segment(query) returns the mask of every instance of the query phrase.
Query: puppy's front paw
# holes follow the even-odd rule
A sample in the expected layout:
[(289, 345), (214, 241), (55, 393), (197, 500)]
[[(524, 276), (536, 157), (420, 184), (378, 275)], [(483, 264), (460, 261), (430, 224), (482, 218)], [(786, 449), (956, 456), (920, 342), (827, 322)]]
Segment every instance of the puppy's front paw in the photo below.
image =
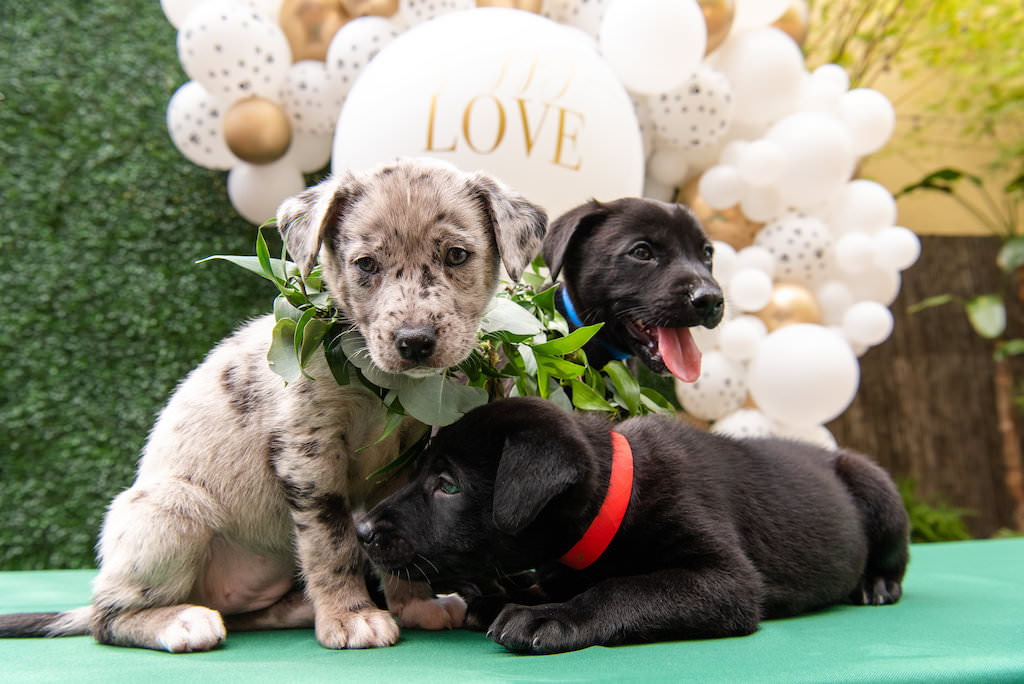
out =
[(156, 641), (163, 649), (173, 653), (207, 651), (219, 645), (226, 637), (226, 631), (220, 612), (199, 606), (191, 606), (183, 609), (156, 634)]
[(578, 650), (593, 645), (594, 641), (588, 640), (579, 627), (565, 612), (560, 604), (551, 604), (536, 606), (525, 606), (510, 604), (505, 607), (492, 624), (487, 633), (489, 638), (513, 652), (536, 654), (547, 654)]
[(455, 594), (427, 600), (421, 599), (413, 599), (401, 606), (396, 613), (396, 617), (401, 625), (406, 628), (416, 628), (435, 631), (460, 628), (463, 624), (466, 616), (467, 607), (465, 601)]
[(315, 631), (318, 642), (325, 648), (336, 649), (375, 648), (393, 645), (399, 638), (399, 627), (388, 612), (374, 608), (367, 608), (338, 615), (317, 615), (315, 621)]
[(880, 577), (862, 577), (860, 583), (850, 596), (851, 603), (858, 605), (887, 605), (897, 603), (902, 595), (902, 586), (899, 581)]

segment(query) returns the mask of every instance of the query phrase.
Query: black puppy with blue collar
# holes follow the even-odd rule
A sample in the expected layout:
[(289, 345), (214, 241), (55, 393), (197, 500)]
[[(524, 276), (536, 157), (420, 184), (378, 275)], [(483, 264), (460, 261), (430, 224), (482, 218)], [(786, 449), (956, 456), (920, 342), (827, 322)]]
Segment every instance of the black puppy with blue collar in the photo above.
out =
[(686, 206), (642, 198), (625, 198), (605, 203), (592, 200), (563, 214), (549, 226), (541, 253), (554, 279), (561, 274), (563, 282), (555, 301), (557, 308), (575, 328), (603, 322), (603, 329), (583, 348), (591, 365), (600, 368), (610, 360), (636, 356), (655, 373), (670, 372), (683, 381), (694, 382), (700, 374), (700, 353), (689, 330), (695, 326), (714, 327), (723, 320), (724, 306), (723, 293), (712, 275), (713, 247), (696, 217)]

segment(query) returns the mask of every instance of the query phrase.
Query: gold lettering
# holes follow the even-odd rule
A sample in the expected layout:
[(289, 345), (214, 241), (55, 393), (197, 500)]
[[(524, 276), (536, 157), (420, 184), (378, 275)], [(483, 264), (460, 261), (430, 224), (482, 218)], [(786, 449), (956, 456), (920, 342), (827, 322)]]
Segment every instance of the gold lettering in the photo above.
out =
[[(501, 143), (505, 134), (506, 124), (506, 117), (504, 109), (500, 101), (493, 95), (478, 95), (470, 100), (465, 109), (463, 119), (463, 134), (466, 141), (470, 148), (475, 152), (479, 154), (488, 154), (494, 151)], [(497, 108), (498, 116), (498, 129), (494, 142), (490, 148), (484, 151), (478, 148), (473, 142), (470, 135), (470, 125), (471, 113), (477, 101), (483, 98), (487, 98), (494, 102)]]
[(548, 112), (550, 108), (550, 103), (545, 103), (543, 112), (535, 131), (531, 132), (529, 124), (529, 119), (525, 104), (525, 98), (516, 98), (519, 108), (524, 133), (526, 150), (526, 155), (529, 156), (543, 126)]
[(428, 124), (426, 151), (455, 151), (457, 138), (453, 136), (452, 142), (450, 146), (445, 148), (434, 148), (434, 133), (436, 114), (437, 103), (440, 93), (434, 93), (431, 98), (430, 110)]
[[(578, 136), (582, 128), (585, 119), (581, 113), (569, 110), (559, 107), (559, 117), (558, 132), (555, 153), (552, 163), (562, 166), (571, 170), (579, 170), (581, 166), (581, 158), (579, 157), (578, 140)], [(576, 159), (576, 163), (572, 165), (562, 159), (563, 151), (563, 141), (569, 139), (573, 144), (573, 148), (577, 155)], [(571, 114), (578, 118), (578, 123), (577, 127), (568, 132), (566, 129), (566, 114)]]

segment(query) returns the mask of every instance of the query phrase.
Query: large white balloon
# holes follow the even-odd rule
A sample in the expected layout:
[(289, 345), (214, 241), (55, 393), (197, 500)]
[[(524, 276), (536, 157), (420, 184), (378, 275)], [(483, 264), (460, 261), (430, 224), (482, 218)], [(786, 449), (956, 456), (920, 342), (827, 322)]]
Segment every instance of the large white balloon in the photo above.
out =
[(828, 422), (842, 413), (854, 399), (859, 383), (859, 367), (856, 355), (842, 336), (831, 330), (818, 325), (806, 324), (793, 324), (774, 331), (763, 340), (750, 366), (748, 384), (753, 400), (765, 414), (777, 421), (793, 426), (811, 426)]
[(773, 121), (794, 110), (801, 95), (806, 74), (803, 56), (797, 44), (786, 34), (776, 28), (760, 28), (740, 33), (729, 39), (712, 57), (709, 63), (727, 77), (732, 87), (735, 102), (734, 117), (739, 122), (766, 123)]
[(211, 169), (226, 170), (239, 161), (227, 146), (223, 131), (223, 105), (195, 81), (189, 81), (180, 87), (174, 94), (168, 104), (167, 113), (167, 126), (173, 143), (184, 156), (195, 164)]
[(832, 230), (839, 235), (849, 232), (858, 232), (873, 234), (894, 224), (897, 214), (897, 205), (891, 193), (882, 185), (874, 181), (863, 179), (857, 179), (845, 184), (837, 197), (828, 219)]
[(695, 0), (611, 0), (601, 22), (599, 45), (603, 55), (626, 88), (639, 93), (655, 93), (673, 90), (700, 64), (706, 48), (707, 32), (701, 9)]
[(816, 112), (795, 112), (776, 123), (767, 133), (767, 138), (777, 144), (782, 150), (786, 161), (779, 177), (778, 188), (785, 202), (792, 206), (803, 208), (826, 201), (835, 195), (852, 174), (856, 160), (847, 128), (836, 117)]
[(233, 167), (228, 174), (227, 187), (229, 198), (236, 211), (247, 220), (258, 225), (274, 217), (278, 206), (283, 200), (302, 191), (304, 187), (303, 176), (292, 160), (287, 156), (271, 164), (255, 165), (242, 162)]
[(337, 127), (331, 166), (336, 170), (368, 168), (398, 156), (427, 156), (445, 160), (467, 171), (486, 169), (545, 207), (552, 217), (593, 197), (603, 201), (643, 192), (644, 158), (639, 128), (630, 98), (602, 58), (568, 35), (571, 30), (532, 13), (509, 9), (481, 8), (446, 14), (404, 32), (374, 58), (347, 96)]
[(848, 92), (841, 97), (839, 103), (839, 113), (846, 124), (850, 127), (855, 153), (859, 155), (866, 155), (881, 149), (892, 135), (895, 125), (895, 109), (886, 96), (876, 90), (865, 88), (858, 88)]

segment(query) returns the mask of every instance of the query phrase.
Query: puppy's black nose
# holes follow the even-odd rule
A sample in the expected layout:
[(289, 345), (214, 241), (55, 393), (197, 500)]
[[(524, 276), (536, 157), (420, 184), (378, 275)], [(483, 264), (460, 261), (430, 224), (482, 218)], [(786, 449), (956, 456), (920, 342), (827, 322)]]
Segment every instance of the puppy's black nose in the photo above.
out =
[(431, 327), (421, 327), (417, 328), (402, 328), (395, 335), (395, 345), (400, 357), (406, 360), (417, 362), (425, 361), (433, 354), (436, 346), (436, 331)]
[(373, 542), (375, 535), (373, 524), (366, 520), (362, 520), (356, 523), (355, 528), (357, 539), (359, 543), (365, 546)]
[(720, 290), (716, 288), (697, 288), (690, 296), (693, 307), (702, 325), (711, 329), (720, 323), (724, 314), (724, 298)]

